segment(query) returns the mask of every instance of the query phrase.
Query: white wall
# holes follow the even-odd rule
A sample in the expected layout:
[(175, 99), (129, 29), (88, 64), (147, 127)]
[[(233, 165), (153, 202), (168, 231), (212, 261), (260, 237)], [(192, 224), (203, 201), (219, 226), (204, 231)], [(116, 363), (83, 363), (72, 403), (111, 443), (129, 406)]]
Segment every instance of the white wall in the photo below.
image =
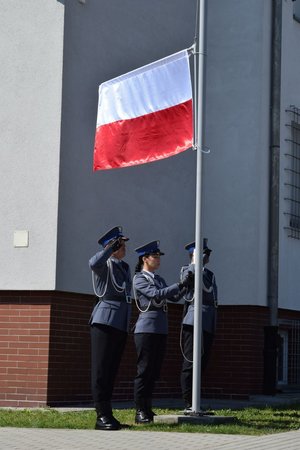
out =
[(288, 225), (288, 216), (284, 216), (284, 211), (288, 210), (290, 205), (284, 199), (288, 192), (283, 183), (288, 181), (288, 175), (284, 169), (287, 167), (289, 162), (284, 154), (289, 151), (289, 144), (285, 139), (291, 139), (290, 128), (285, 125), (290, 122), (291, 117), (286, 111), (290, 105), (294, 105), (300, 109), (300, 60), (299, 56), (300, 36), (300, 24), (293, 19), (293, 2), (290, 0), (283, 3), (283, 28), (282, 51), (282, 77), (281, 100), (281, 147), (280, 151), (281, 155), (280, 164), (281, 164), (280, 179), (281, 194), (280, 201), (280, 234), (279, 249), (280, 253), (279, 278), (279, 306), (283, 308), (300, 310), (300, 280), (299, 271), (300, 249), (300, 240), (295, 239), (288, 237), (289, 232), (283, 228)]
[[(136, 260), (134, 247), (154, 239), (160, 239), (162, 249), (166, 252), (160, 271), (169, 283), (177, 281), (180, 266), (188, 260), (183, 245), (194, 239), (195, 183), (196, 154), (190, 151), (160, 162), (118, 170), (92, 172), (92, 166), (98, 85), (104, 81), (191, 45), (194, 35), (196, 0), (154, 0), (148, 3), (137, 0), (89, 0), (85, 3), (32, 0), (11, 2), (1, 1), (0, 30), (1, 79), (0, 92), (3, 105), (0, 109), (1, 132), (0, 247), (0, 289), (56, 289), (65, 291), (91, 293), (91, 285), (88, 259), (98, 248), (96, 242), (102, 232), (115, 225), (122, 225), (130, 238), (127, 259), (133, 270)], [(271, 1), (209, 0), (208, 5), (208, 27), (206, 130), (205, 140), (212, 153), (203, 156), (203, 232), (213, 250), (210, 267), (216, 272), (221, 304), (267, 305), (268, 188)], [(282, 111), (282, 145), (286, 136), (284, 109), (290, 104), (300, 105), (299, 92), (299, 65), (296, 57), (299, 39), (299, 24), (291, 19), (292, 1), (283, 2), (284, 13)], [(288, 239), (284, 230), (284, 208), (282, 191), (280, 239), (280, 306), (297, 309), (299, 241)], [(30, 230), (29, 248), (13, 248), (13, 230)], [(63, 83), (62, 72), (63, 42), (64, 48)], [(59, 179), (59, 208), (58, 203), (58, 175)]]
[(62, 133), (57, 274), (57, 289), (78, 292), (91, 292), (91, 275), (87, 260), (98, 250), (97, 238), (106, 230), (116, 225), (123, 225), (125, 233), (129, 235), (127, 260), (133, 269), (137, 259), (134, 248), (154, 239), (161, 239), (161, 247), (166, 253), (162, 262), (161, 273), (170, 283), (178, 280), (181, 265), (186, 262), (187, 255), (183, 245), (194, 239), (195, 173), (195, 152), (189, 151), (169, 159), (141, 166), (114, 170), (93, 172), (93, 150), (96, 122), (98, 87), (101, 82), (190, 46), (193, 42), (196, 1), (190, 1), (174, 0), (153, 0), (149, 2), (138, 0), (116, 0), (112, 1), (88, 0), (84, 6), (75, 1), (66, 3)]
[(266, 305), (267, 273), (268, 173), (270, 63), (270, 2), (260, 0), (248, 2), (235, 1), (223, 2), (215, 0), (209, 2), (208, 29), (207, 114), (207, 144), (211, 149), (211, 154), (204, 157), (204, 228), (207, 232), (213, 251), (210, 264), (215, 270), (219, 286), (221, 304)]
[[(170, 283), (177, 280), (180, 266), (188, 260), (183, 245), (194, 239), (195, 181), (195, 153), (190, 151), (164, 161), (133, 168), (92, 173), (92, 163), (97, 104), (97, 88), (101, 82), (191, 45), (194, 36), (195, 2), (178, 0), (143, 2), (139, 0), (116, 0), (112, 2), (89, 0), (84, 6), (72, 1), (66, 5), (65, 60), (63, 99), (63, 121), (59, 221), (57, 289), (84, 292), (91, 291), (90, 273), (87, 263), (88, 259), (97, 249), (96, 242), (99, 234), (111, 226), (121, 224), (130, 237), (128, 259), (133, 269), (136, 258), (133, 251), (136, 246), (153, 239), (160, 239), (162, 248), (166, 251), (160, 272)], [(210, 0), (208, 4), (207, 111), (207, 131), (206, 140), (213, 152), (204, 158), (204, 218), (203, 231), (213, 249), (211, 266), (215, 271), (220, 289), (220, 299), (223, 304), (266, 304), (267, 256), (267, 220), (268, 164), (270, 40), (270, 1), (253, 0), (249, 2)]]
[[(0, 155), (1, 179), (0, 200), (0, 289), (30, 290), (35, 289), (53, 289), (55, 285), (58, 187), (61, 104), (62, 56), (64, 6), (56, 1), (38, 0), (12, 0), (8, 1), (0, 0), (0, 58), (1, 62), (0, 89), (1, 106), (0, 111), (1, 132), (0, 137), (1, 148)], [(29, 248), (14, 248), (13, 243), (14, 230), (29, 230)]]

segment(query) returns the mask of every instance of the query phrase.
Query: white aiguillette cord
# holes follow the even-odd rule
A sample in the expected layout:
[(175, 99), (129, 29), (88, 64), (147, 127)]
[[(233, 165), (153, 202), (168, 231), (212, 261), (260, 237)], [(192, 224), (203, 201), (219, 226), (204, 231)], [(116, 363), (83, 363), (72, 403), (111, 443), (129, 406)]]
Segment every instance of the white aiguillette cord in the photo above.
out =
[[(136, 273), (133, 278), (133, 282), (132, 284), (134, 297), (137, 309), (141, 312), (143, 313), (148, 312), (148, 311), (152, 304), (156, 307), (158, 308), (163, 307), (166, 302), (165, 300), (158, 302), (157, 301), (153, 299), (149, 300), (149, 304), (148, 305), (144, 310), (140, 307), (137, 292), (135, 286), (135, 279), (137, 275)], [(148, 275), (144, 273), (142, 275), (145, 277), (150, 284), (154, 284), (154, 280)]]
[(113, 273), (112, 262), (109, 258), (106, 263), (108, 267), (106, 279), (103, 289), (101, 293), (97, 293), (97, 291), (95, 285), (95, 279), (96, 275), (93, 270), (92, 273), (92, 283), (94, 292), (97, 297), (102, 298), (106, 294), (107, 290), (108, 283), (109, 277), (110, 275), (111, 281), (113, 286), (117, 292), (122, 293), (125, 291), (126, 287), (126, 282), (124, 281), (121, 287), (117, 282)]

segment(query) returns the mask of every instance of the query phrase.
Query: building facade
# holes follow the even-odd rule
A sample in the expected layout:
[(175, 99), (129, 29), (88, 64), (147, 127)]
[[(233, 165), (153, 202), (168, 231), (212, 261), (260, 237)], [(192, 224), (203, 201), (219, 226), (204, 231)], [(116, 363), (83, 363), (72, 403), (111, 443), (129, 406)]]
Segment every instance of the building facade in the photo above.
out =
[[(177, 282), (181, 265), (187, 262), (184, 245), (194, 239), (196, 155), (191, 149), (167, 160), (129, 168), (92, 172), (98, 89), (100, 83), (192, 45), (195, 33), (196, 1), (86, 0), (30, 0), (21, 3), (14, 0), (2, 3), (0, 53), (3, 61), (0, 86), (2, 102), (0, 110), (1, 130), (0, 251), (1, 390), (0, 405), (31, 406), (90, 401), (89, 335), (88, 318), (94, 302), (88, 259), (97, 251), (97, 240), (102, 231), (121, 224), (129, 238), (127, 260), (133, 271), (135, 264), (134, 247), (158, 238), (165, 253), (160, 271), (169, 283)], [(300, 255), (300, 170), (299, 166), (300, 122), (300, 59), (297, 54), (300, 40), (299, 0), (254, 0), (250, 2), (211, 0), (207, 4), (207, 41), (205, 119), (205, 145), (210, 148), (210, 154), (203, 154), (203, 232), (213, 250), (210, 267), (215, 273), (219, 289), (218, 325), (212, 358), (202, 381), (203, 395), (241, 398), (267, 390), (269, 377), (275, 374), (275, 389), (300, 386), (299, 283), (297, 262)], [(156, 396), (180, 396), (179, 375), (182, 358), (179, 343), (182, 305), (171, 305), (169, 346)], [(132, 398), (132, 382), (135, 372), (135, 354), (131, 335), (115, 392), (115, 399)], [(276, 341), (268, 345), (270, 328)], [(272, 165), (272, 154), (278, 164)]]

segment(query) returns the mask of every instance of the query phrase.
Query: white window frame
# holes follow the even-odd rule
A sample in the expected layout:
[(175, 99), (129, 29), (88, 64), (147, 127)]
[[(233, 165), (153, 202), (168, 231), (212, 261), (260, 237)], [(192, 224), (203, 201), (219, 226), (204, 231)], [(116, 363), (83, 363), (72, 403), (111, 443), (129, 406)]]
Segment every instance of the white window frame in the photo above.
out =
[(300, 22), (300, 0), (293, 0), (293, 16), (294, 20), (297, 20), (295, 21)]
[(287, 385), (288, 383), (288, 338), (289, 334), (287, 330), (279, 330), (278, 333), (282, 339), (282, 344), (283, 342), (282, 349), (282, 379), (279, 379), (279, 376), (278, 379), (278, 385)]

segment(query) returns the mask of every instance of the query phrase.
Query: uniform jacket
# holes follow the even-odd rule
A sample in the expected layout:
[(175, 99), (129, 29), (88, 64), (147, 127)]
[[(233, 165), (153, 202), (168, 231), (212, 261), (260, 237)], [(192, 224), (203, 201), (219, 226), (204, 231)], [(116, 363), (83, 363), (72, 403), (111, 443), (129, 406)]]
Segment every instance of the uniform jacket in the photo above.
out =
[(186, 291), (186, 289), (180, 290), (178, 283), (168, 286), (163, 278), (158, 275), (151, 276), (148, 272), (142, 271), (134, 275), (133, 284), (133, 289), (136, 300), (139, 307), (144, 312), (140, 312), (135, 327), (135, 333), (147, 333), (168, 334), (167, 301), (168, 300), (175, 302), (179, 301)]
[[(111, 257), (113, 250), (109, 248), (98, 252), (89, 261), (89, 265), (93, 272), (95, 293), (99, 296), (99, 300), (94, 308), (89, 322), (91, 325), (95, 323), (107, 325), (128, 332), (131, 314), (131, 304), (127, 303), (126, 296), (130, 298), (131, 288), (131, 277), (129, 265), (125, 262)], [(125, 290), (120, 289), (124, 284)]]
[[(202, 329), (210, 333), (214, 333), (216, 324), (216, 316), (217, 294), (217, 287), (215, 278), (214, 273), (205, 267), (203, 269), (203, 279), (202, 302)], [(184, 314), (182, 324), (187, 325), (194, 326), (194, 289), (189, 289), (185, 297)], [(181, 270), (181, 279), (188, 271), (195, 272), (195, 264), (191, 264), (188, 266), (183, 266)]]

